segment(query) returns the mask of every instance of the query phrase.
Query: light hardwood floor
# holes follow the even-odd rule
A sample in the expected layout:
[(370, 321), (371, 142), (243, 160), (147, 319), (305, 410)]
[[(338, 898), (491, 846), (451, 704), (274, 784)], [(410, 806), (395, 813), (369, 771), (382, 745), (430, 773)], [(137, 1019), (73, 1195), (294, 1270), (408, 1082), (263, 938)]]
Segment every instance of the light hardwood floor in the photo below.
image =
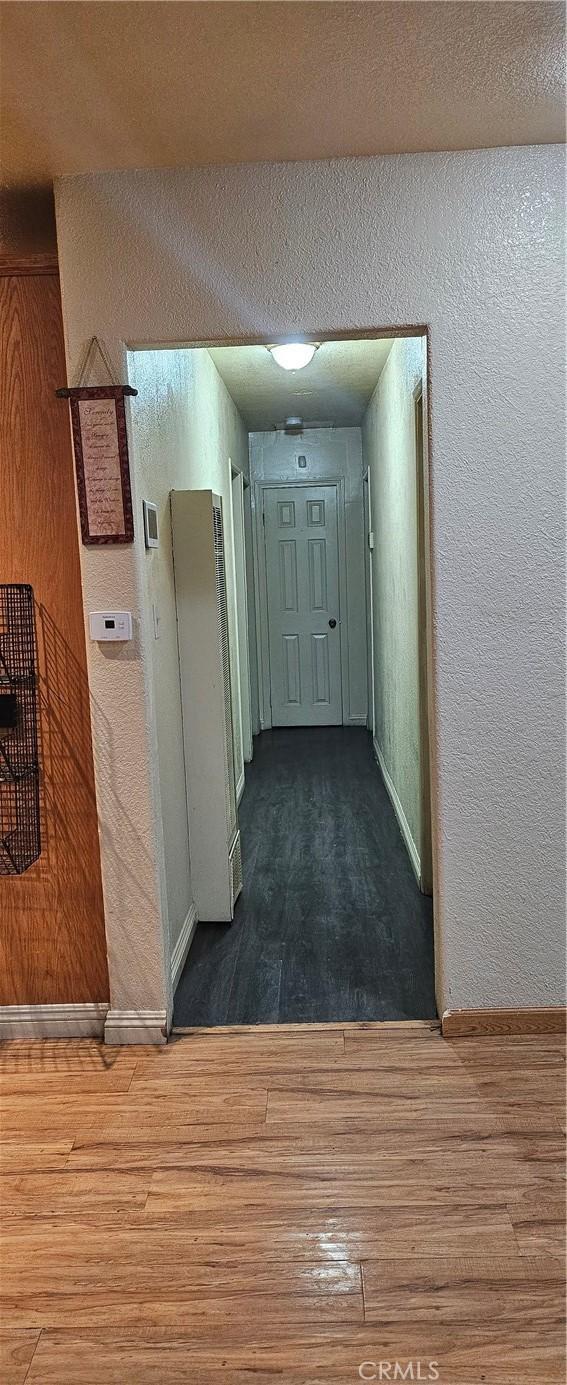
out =
[(545, 1385), (566, 1379), (562, 1347), (564, 1048), (561, 1036), (444, 1040), (432, 1024), (287, 1027), (189, 1032), (163, 1049), (107, 1049), (92, 1041), (5, 1044), (0, 1050), (2, 1233), (2, 1311), (0, 1377), (4, 1385), (122, 1385), (356, 1385), (360, 1379), (425, 1379), (435, 1370), (442, 1385)]

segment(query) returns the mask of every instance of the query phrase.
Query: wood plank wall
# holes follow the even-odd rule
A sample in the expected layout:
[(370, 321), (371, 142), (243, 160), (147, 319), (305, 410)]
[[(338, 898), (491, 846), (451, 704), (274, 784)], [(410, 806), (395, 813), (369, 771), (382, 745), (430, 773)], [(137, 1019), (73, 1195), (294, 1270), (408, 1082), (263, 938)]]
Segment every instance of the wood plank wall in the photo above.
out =
[(41, 263), (33, 272), (22, 272), (22, 266), (0, 266), (0, 426), (2, 441), (0, 476), (0, 582), (29, 582), (34, 587), (40, 662), (42, 849), (41, 859), (20, 878), (0, 877), (0, 1004), (45, 1004), (107, 1000), (108, 980), (92, 756), (91, 729), (68, 404), (55, 398), (54, 389), (67, 383), (58, 274)]

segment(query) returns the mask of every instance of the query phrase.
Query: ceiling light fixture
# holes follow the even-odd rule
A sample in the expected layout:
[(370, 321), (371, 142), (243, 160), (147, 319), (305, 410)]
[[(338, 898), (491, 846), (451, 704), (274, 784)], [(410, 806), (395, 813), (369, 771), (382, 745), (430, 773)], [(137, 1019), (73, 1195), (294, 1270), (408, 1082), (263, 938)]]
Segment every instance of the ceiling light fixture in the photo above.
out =
[(317, 349), (317, 343), (295, 342), (289, 342), (283, 344), (275, 345), (268, 348), (278, 366), (286, 370), (295, 370), (302, 369), (310, 363)]

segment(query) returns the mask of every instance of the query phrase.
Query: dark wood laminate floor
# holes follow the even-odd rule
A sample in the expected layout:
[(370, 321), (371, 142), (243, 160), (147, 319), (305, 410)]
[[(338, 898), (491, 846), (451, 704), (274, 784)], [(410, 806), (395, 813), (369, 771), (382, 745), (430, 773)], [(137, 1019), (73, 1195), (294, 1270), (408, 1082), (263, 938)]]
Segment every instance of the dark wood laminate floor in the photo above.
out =
[(364, 729), (321, 728), (268, 731), (255, 740), (253, 764), (246, 766), (246, 788), (240, 808), (245, 885), (232, 924), (199, 924), (175, 998), (174, 1024), (179, 1026), (274, 1023), (425, 1019), (435, 1017), (431, 899), (420, 895), (399, 829), (373, 755), (371, 737)]

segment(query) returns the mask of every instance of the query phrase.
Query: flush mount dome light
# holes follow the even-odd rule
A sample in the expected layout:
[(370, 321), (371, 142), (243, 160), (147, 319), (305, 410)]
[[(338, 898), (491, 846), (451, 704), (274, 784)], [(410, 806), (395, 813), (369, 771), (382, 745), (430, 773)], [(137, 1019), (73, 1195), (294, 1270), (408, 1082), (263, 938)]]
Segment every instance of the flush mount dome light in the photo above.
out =
[(317, 348), (317, 343), (290, 342), (273, 346), (268, 348), (277, 364), (285, 370), (297, 370), (305, 367), (311, 362)]

